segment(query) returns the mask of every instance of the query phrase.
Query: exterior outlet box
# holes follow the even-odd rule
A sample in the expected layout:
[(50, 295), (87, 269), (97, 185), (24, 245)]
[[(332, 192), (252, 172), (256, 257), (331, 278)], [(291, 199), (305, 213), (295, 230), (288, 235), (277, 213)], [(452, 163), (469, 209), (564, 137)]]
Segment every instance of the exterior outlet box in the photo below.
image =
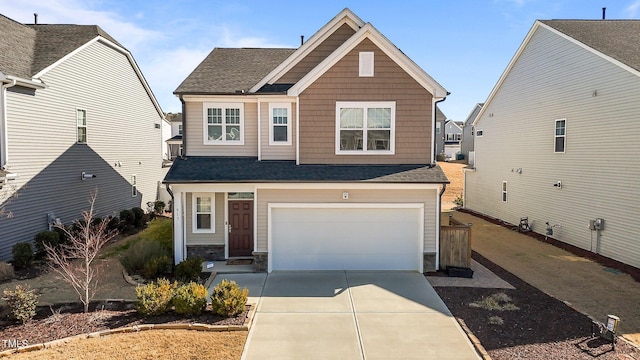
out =
[(604, 219), (598, 218), (594, 220), (589, 220), (589, 229), (594, 230), (603, 230), (604, 228)]

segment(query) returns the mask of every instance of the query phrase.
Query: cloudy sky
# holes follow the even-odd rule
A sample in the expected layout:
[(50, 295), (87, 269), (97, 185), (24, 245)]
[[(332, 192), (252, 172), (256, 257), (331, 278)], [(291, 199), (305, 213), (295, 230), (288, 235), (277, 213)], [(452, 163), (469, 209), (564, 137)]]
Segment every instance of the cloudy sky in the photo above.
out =
[(640, 0), (456, 0), (374, 1), (329, 0), (315, 1), (255, 0), (235, 1), (197, 0), (45, 0), (0, 0), (0, 13), (22, 23), (33, 23), (33, 13), (39, 13), (38, 22), (52, 24), (97, 24), (131, 51), (165, 112), (180, 112), (180, 103), (172, 93), (179, 84), (205, 57), (214, 47), (298, 47), (301, 34), (308, 38), (346, 6), (365, 21), (371, 23), (452, 94), (440, 106), (448, 118), (464, 121), (475, 104), (484, 101), (536, 19), (601, 19), (603, 7), (607, 7), (607, 19), (637, 19), (640, 15)]

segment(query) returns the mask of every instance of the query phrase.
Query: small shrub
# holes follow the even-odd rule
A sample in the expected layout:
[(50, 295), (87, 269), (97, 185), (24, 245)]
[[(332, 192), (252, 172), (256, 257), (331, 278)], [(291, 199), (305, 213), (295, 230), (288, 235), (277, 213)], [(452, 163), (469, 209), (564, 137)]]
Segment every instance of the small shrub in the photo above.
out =
[(191, 315), (198, 315), (205, 309), (208, 294), (207, 289), (202, 285), (194, 282), (190, 282), (180, 286), (175, 291), (172, 303), (174, 305), (175, 311), (178, 314), (190, 316)]
[(173, 296), (177, 286), (177, 282), (172, 283), (168, 280), (163, 278), (149, 284), (137, 287), (136, 290), (137, 301), (136, 309), (143, 315), (157, 315), (165, 313), (170, 309)]
[(120, 261), (123, 266), (130, 274), (135, 273), (142, 275), (146, 264), (152, 259), (170, 255), (164, 247), (158, 242), (150, 240), (141, 240), (136, 242), (123, 253), (120, 259)]
[(197, 279), (202, 271), (202, 263), (204, 260), (200, 257), (195, 257), (187, 258), (181, 262), (176, 266), (174, 274), (175, 274), (176, 278), (182, 281), (191, 281)]
[(38, 233), (34, 236), (35, 245), (38, 257), (42, 257), (46, 254), (45, 245), (46, 244), (56, 249), (60, 246), (60, 235), (58, 232), (45, 230)]
[[(58, 243), (59, 245), (63, 244), (68, 243), (68, 235), (64, 228), (56, 227), (52, 228), (54, 232), (58, 233), (59, 237), (59, 241)], [(70, 229), (66, 229), (69, 230), (70, 232)]]
[(14, 272), (13, 267), (12, 265), (4, 262), (0, 262), (0, 281), (9, 280), (14, 278), (15, 276)]
[(109, 216), (108, 219), (107, 226), (107, 230), (111, 232), (112, 231), (117, 231), (119, 228), (120, 223), (120, 219), (118, 217), (114, 216)]
[(229, 317), (238, 315), (244, 311), (248, 295), (248, 289), (246, 288), (240, 289), (236, 282), (224, 279), (222, 282), (215, 287), (211, 296), (212, 304), (212, 310), (216, 313), (223, 316)]
[(165, 204), (163, 201), (159, 200), (154, 202), (154, 212), (157, 214), (161, 214), (163, 213), (165, 208)]
[(152, 258), (145, 263), (143, 269), (143, 276), (147, 279), (155, 279), (167, 273), (170, 267), (170, 261), (167, 255), (163, 255), (161, 256)]
[(24, 242), (14, 244), (12, 249), (13, 259), (12, 263), (15, 269), (23, 269), (29, 267), (34, 259), (34, 255), (31, 244)]
[(464, 205), (464, 200), (463, 202), (462, 194), (461, 194), (454, 199), (453, 203), (458, 206), (461, 207)]
[(2, 300), (6, 301), (12, 317), (15, 319), (25, 323), (33, 318), (36, 314), (36, 309), (38, 301), (38, 296), (33, 289), (30, 288), (29, 285), (17, 285), (14, 291), (7, 289), (4, 290)]
[(512, 300), (506, 293), (500, 292), (491, 295), (487, 297), (483, 297), (480, 301), (470, 303), (469, 307), (480, 308), (491, 311), (513, 311), (521, 309), (511, 302)]
[(131, 211), (134, 215), (133, 226), (136, 228), (140, 228), (144, 225), (145, 221), (145, 213), (143, 209), (139, 207), (135, 207), (131, 209)]
[(492, 316), (488, 318), (488, 323), (492, 325), (502, 325), (504, 324), (504, 320), (501, 317), (497, 316)]
[(119, 215), (120, 225), (120, 231), (123, 232), (130, 232), (134, 227), (135, 220), (135, 216), (131, 210), (126, 209), (121, 211)]

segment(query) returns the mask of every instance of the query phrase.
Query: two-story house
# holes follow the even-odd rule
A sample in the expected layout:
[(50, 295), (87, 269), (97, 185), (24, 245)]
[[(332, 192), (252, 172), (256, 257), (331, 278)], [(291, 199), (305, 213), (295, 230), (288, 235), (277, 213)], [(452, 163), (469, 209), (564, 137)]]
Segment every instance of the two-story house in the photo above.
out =
[(640, 206), (640, 146), (637, 142), (640, 138), (640, 20), (542, 20), (536, 21), (493, 89), (475, 121), (475, 166), (465, 172), (465, 208), (513, 223), (518, 223), (521, 217), (528, 217), (534, 231), (579, 248), (640, 268)]
[[(446, 115), (442, 112), (440, 108), (436, 104), (435, 122), (435, 135), (434, 139), (435, 147), (434, 145), (436, 159), (439, 160), (438, 155), (444, 156), (445, 135), (444, 134), (445, 123), (447, 119)], [(444, 160), (444, 158), (441, 159)]]
[(447, 97), (447, 91), (370, 24), (364, 22), (348, 9), (344, 9), (297, 49), (215, 48), (175, 91), (183, 103), (183, 156), (175, 160), (164, 181), (170, 185), (174, 200), (174, 249), (176, 262), (195, 254), (211, 260), (233, 257), (253, 257), (256, 270), (385, 269), (424, 271), (436, 270), (438, 263), (438, 244), (441, 189), (448, 181), (441, 169), (434, 164), (434, 123), (435, 103)]
[(463, 155), (464, 159), (468, 164), (473, 165), (475, 157), (474, 148), (474, 138), (476, 134), (473, 125), (475, 119), (485, 103), (477, 103), (473, 108), (462, 126), (462, 139), (460, 143), (460, 153)]
[(462, 135), (463, 131), (462, 129), (463, 123), (458, 121), (450, 120), (446, 120), (444, 130), (444, 151), (447, 159), (456, 160), (456, 156), (460, 153), (461, 147)]
[(165, 140), (166, 146), (166, 153), (167, 155), (165, 164), (171, 165), (173, 161), (178, 157), (182, 155), (182, 137), (183, 133), (182, 122), (182, 113), (166, 113), (166, 119), (170, 125), (170, 134), (169, 139)]
[(82, 210), (88, 209), (91, 192), (98, 191), (95, 207), (99, 216), (115, 214), (121, 210), (136, 207), (146, 208), (147, 202), (156, 200), (160, 182), (167, 171), (162, 169), (161, 128), (165, 118), (131, 53), (98, 26), (84, 25), (24, 25), (0, 14), (0, 169), (0, 208), (13, 217), (0, 216), (0, 260), (10, 260), (12, 246), (18, 242), (32, 241), (35, 234), (58, 222), (67, 223), (80, 217)]

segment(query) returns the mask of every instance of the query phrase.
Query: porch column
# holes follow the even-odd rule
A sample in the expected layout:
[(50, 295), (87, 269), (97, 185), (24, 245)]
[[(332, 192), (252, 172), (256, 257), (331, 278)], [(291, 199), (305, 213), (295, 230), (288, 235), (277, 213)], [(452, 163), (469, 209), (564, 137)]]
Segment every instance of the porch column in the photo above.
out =
[(176, 265), (186, 258), (186, 240), (184, 237), (185, 222), (184, 213), (184, 206), (185, 192), (174, 192), (173, 207), (173, 212), (174, 240), (173, 244), (174, 250), (174, 262)]

